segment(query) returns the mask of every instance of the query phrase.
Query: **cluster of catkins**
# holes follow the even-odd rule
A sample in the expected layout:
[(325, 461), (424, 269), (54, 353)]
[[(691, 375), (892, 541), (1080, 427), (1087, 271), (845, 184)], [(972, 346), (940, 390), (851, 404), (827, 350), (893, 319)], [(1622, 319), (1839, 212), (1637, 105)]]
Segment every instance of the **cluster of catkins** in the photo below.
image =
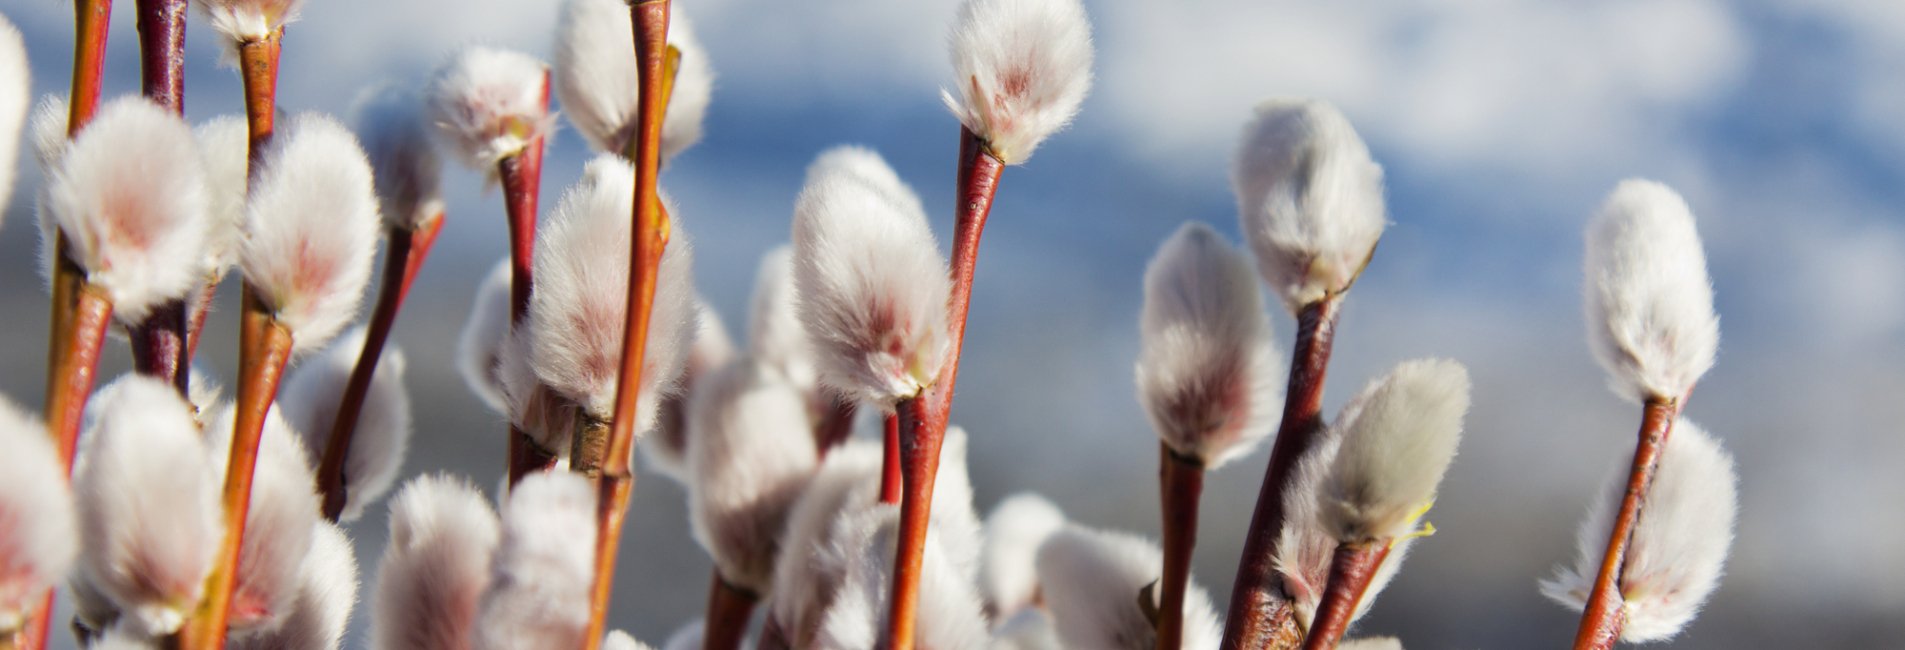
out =
[[(248, 114), (189, 125), (175, 108), (145, 98), (42, 100), (28, 124), (28, 74), (19, 33), (0, 21), (0, 203), (11, 195), (13, 153), (24, 130), (45, 172), (37, 203), (48, 283), (81, 306), (66, 337), (57, 329), (46, 423), (0, 401), (0, 648), (46, 643), (51, 588), (73, 601), (80, 642), (90, 647), (338, 648), (358, 596), (358, 563), (339, 523), (362, 518), (395, 486), (411, 426), (402, 355), (384, 339), (442, 218), (439, 148), (504, 185), (513, 252), (479, 286), (457, 358), (466, 383), (510, 424), (511, 473), (495, 506), (467, 479), (430, 475), (409, 480), (388, 502), (389, 545), (368, 582), (372, 648), (646, 648), (620, 631), (599, 636), (601, 494), (579, 464), (616, 412), (629, 310), (641, 97), (630, 5), (623, 0), (564, 0), (553, 67), (519, 53), (476, 47), (457, 53), (417, 95), (390, 84), (365, 91), (347, 124), (320, 114), (294, 114), (273, 129), (270, 91), (251, 76), (299, 8), (286, 0), (197, 1), (246, 66)], [(672, 233), (657, 268), (635, 412), (647, 466), (687, 487), (692, 535), (715, 560), (708, 616), (681, 628), (665, 648), (737, 648), (753, 629), (762, 648), (1401, 648), (1395, 639), (1340, 640), (1431, 528), (1425, 517), (1460, 439), (1471, 387), (1463, 365), (1439, 358), (1401, 362), (1325, 421), (1319, 405), (1337, 310), (1386, 228), (1381, 169), (1343, 114), (1321, 101), (1266, 102), (1245, 126), (1232, 175), (1248, 254), (1202, 223), (1185, 224), (1163, 244), (1144, 275), (1136, 393), (1159, 436), (1163, 547), (1137, 535), (1090, 528), (1035, 494), (1011, 496), (980, 517), (965, 462), (969, 434), (953, 426), (939, 451), (912, 625), (893, 624), (903, 530), (896, 412), (956, 369), (970, 274), (950, 273), (919, 197), (875, 151), (847, 145), (820, 153), (794, 206), (789, 244), (763, 259), (741, 345), (692, 286), (692, 223), (664, 199)], [(1598, 500), (1580, 530), (1580, 561), (1541, 590), (1586, 612), (1579, 648), (1672, 637), (1715, 587), (1731, 538), (1735, 491), (1731, 460), (1712, 437), (1677, 416), (1694, 383), (1712, 364), (1719, 334), (1701, 246), (1687, 205), (1664, 185), (1632, 180), (1619, 186), (1588, 230), (1586, 305), (1594, 349), (1620, 393), (1648, 405), (1633, 474)], [(956, 82), (945, 101), (991, 161), (1015, 165), (1073, 118), (1091, 83), (1091, 32), (1077, 0), (966, 0), (951, 35)], [(1226, 618), (1189, 575), (1202, 474), (1246, 455), (1275, 431), (1271, 462)], [(664, 162), (698, 140), (714, 74), (679, 10), (668, 33), (668, 89), (658, 157)], [(210, 296), (233, 267), (245, 281), (246, 350), (233, 398), (188, 363)], [(535, 218), (542, 148), (555, 123), (550, 93), (598, 155), (538, 225)], [(91, 366), (57, 355), (111, 331), (132, 337), (141, 370), (92, 390)], [(1297, 318), (1297, 344), (1286, 371), (1262, 296), (1265, 285)], [(381, 230), (389, 266), (369, 325), (347, 332), (368, 286)], [(166, 322), (180, 329), (184, 363), (165, 368), (141, 342)], [(851, 436), (860, 409), (887, 421), (886, 439)], [(191, 636), (202, 619), (218, 628), (210, 646)]]

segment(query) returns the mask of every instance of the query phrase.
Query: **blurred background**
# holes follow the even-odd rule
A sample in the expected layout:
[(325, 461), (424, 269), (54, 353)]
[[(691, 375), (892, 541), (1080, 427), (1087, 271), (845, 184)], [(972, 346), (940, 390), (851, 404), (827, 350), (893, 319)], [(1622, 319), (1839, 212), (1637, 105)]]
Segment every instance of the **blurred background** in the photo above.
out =
[[(1240, 127), (1258, 101), (1283, 94), (1326, 98), (1342, 107), (1386, 167), (1391, 229), (1348, 302), (1330, 375), (1329, 410), (1399, 360), (1445, 356), (1468, 364), (1476, 383), (1467, 436), (1432, 516), (1440, 532), (1418, 545), (1359, 632), (1400, 636), (1410, 649), (1562, 647), (1572, 636), (1575, 616), (1537, 596), (1535, 582), (1572, 557), (1574, 525), (1597, 486), (1629, 456), (1639, 410), (1610, 394), (1585, 345), (1579, 307), (1581, 228), (1604, 194), (1625, 176), (1658, 178), (1686, 194), (1706, 242), (1723, 328), (1721, 355), (1687, 409), (1737, 454), (1742, 512), (1723, 588), (1672, 648), (1901, 648), (1905, 625), (1905, 263), (1905, 4), (1890, 0), (1371, 1), (1189, 0), (1170, 2), (1088, 2), (1098, 50), (1097, 82), (1076, 123), (1005, 174), (983, 250), (954, 419), (972, 431), (971, 462), (981, 511), (1018, 490), (1045, 493), (1079, 522), (1156, 536), (1155, 442), (1132, 393), (1141, 270), (1158, 243), (1185, 220), (1204, 220), (1237, 239), (1227, 165)], [(731, 324), (742, 322), (758, 256), (786, 239), (792, 202), (810, 157), (834, 143), (876, 147), (923, 196), (942, 235), (949, 231), (958, 127), (937, 97), (949, 74), (944, 38), (955, 0), (787, 2), (680, 0), (720, 74), (704, 140), (677, 160), (662, 178), (697, 246), (697, 285)], [(283, 110), (343, 113), (359, 89), (387, 79), (418, 84), (457, 46), (486, 43), (549, 56), (558, 3), (515, 0), (316, 0), (286, 34), (279, 97)], [(503, 463), (502, 425), (456, 378), (451, 354), (477, 279), (505, 250), (500, 192), (461, 169), (449, 173), (450, 221), (397, 326), (419, 425), (405, 473), (456, 472), (493, 489)], [(704, 607), (709, 563), (689, 538), (681, 488), (656, 476), (638, 483), (610, 622), (656, 644)], [(40, 177), (27, 154), (0, 239), (0, 312), (11, 335), (0, 339), (0, 390), (23, 405), (40, 403), (47, 305), (36, 273), (32, 199)], [(1215, 472), (1206, 490), (1195, 576), (1221, 604), (1227, 596), (1266, 451)], [(47, 0), (0, 0), (0, 9), (26, 33), (38, 93), (65, 93), (71, 63), (71, 5)], [(214, 35), (195, 14), (188, 30), (187, 114), (193, 121), (242, 110), (239, 79), (220, 59)], [(138, 68), (131, 2), (113, 15), (106, 95), (137, 92)], [(577, 178), (588, 152), (568, 129), (553, 139), (544, 175), (544, 207)], [(214, 315), (201, 361), (222, 377), (235, 370), (235, 304)], [(351, 527), (366, 577), (381, 554), (385, 533), (381, 506)], [(111, 342), (106, 378), (129, 367), (123, 343)], [(361, 604), (347, 648), (360, 645), (366, 622)], [(1292, 323), (1280, 313), (1275, 324), (1286, 347)]]

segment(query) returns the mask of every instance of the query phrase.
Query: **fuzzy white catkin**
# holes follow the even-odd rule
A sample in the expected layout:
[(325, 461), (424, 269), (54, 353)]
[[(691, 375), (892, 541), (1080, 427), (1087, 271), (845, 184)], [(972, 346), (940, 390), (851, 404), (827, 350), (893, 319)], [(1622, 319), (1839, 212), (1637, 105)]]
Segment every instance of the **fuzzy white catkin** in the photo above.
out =
[(48, 214), (67, 238), (69, 258), (84, 271), (87, 281), (103, 289), (113, 304), (115, 318), (123, 323), (138, 323), (160, 302), (184, 297), (200, 280), (198, 257), (208, 238), (207, 196), (204, 173), (190, 129), (178, 116), (144, 98), (130, 97), (106, 102), (62, 155), (46, 181), (43, 199)]
[(352, 320), (369, 279), (380, 223), (369, 163), (353, 135), (340, 122), (318, 113), (294, 115), (274, 136), (259, 177), (252, 183), (240, 259), (246, 279), (279, 323), (290, 331), (296, 352), (319, 350)]
[(1023, 163), (1046, 137), (1063, 128), (1076, 114), (1091, 85), (1093, 52), (1090, 26), (1080, 0), (965, 0), (961, 5), (950, 36), (951, 58), (955, 74), (950, 89), (942, 90), (943, 100), (965, 127), (986, 141), (989, 150), (1005, 164)]
[(351, 542), (340, 527), (326, 522), (319, 522), (311, 528), (310, 552), (301, 562), (296, 596), (288, 617), (274, 629), (258, 633), (237, 635), (228, 646), (236, 650), (339, 650), (351, 611), (356, 601), (358, 585), (358, 567)]
[(996, 505), (985, 521), (980, 584), (989, 609), (996, 618), (1005, 618), (1031, 606), (1038, 591), (1036, 561), (1039, 547), (1052, 535), (1065, 527), (1066, 519), (1061, 510), (1044, 497), (1029, 493), (1020, 493), (1007, 498)]
[(833, 524), (851, 511), (873, 507), (873, 499), (867, 498), (861, 488), (867, 484), (878, 485), (883, 460), (881, 444), (867, 440), (849, 440), (827, 455), (799, 495), (790, 513), (785, 530), (783, 547), (802, 551), (782, 554), (776, 564), (772, 591), (767, 600), (768, 615), (780, 628), (793, 648), (811, 647), (823, 616), (846, 574), (841, 555), (818, 552), (840, 543), (833, 536), (840, 531)]
[(571, 472), (532, 473), (515, 486), (502, 510), (502, 537), (492, 565), (492, 580), (479, 606), (472, 646), (475, 650), (530, 650), (579, 646), (587, 628), (590, 594), (594, 579), (594, 562), (596, 491), (590, 480)]
[(62, 465), (40, 420), (19, 410), (10, 401), (0, 397), (0, 457), (0, 637), (17, 628), (45, 592), (66, 576), (76, 557), (79, 540), (73, 495), (61, 470)]
[[(291, 611), (298, 591), (301, 567), (310, 550), (311, 530), (319, 522), (319, 505), (311, 465), (298, 434), (281, 415), (281, 409), (276, 407), (267, 412), (260, 438), (239, 561), (237, 581), (231, 596), (230, 627), (240, 630), (267, 630), (275, 628)], [(214, 408), (205, 418), (211, 461), (223, 473), (228, 466), (236, 409), (229, 402)]]
[[(1665, 640), (1678, 634), (1696, 615), (1718, 585), (1732, 541), (1737, 509), (1737, 479), (1732, 458), (1712, 436), (1688, 420), (1676, 420), (1632, 533), (1620, 583), (1625, 606), (1622, 640), (1631, 643)], [(1554, 578), (1540, 584), (1543, 595), (1578, 612), (1589, 598), (1625, 486), (1625, 463), (1595, 499), (1577, 532), (1577, 560), (1573, 567), (1558, 567)]]
[[(623, 0), (565, 0), (559, 19), (553, 69), (556, 93), (567, 116), (595, 150), (620, 155), (636, 131), (640, 91), (630, 8)], [(681, 54), (664, 113), (659, 155), (663, 164), (701, 139), (704, 117), (712, 95), (714, 74), (710, 61), (696, 37), (683, 7), (672, 8), (667, 31), (667, 42)]]
[(504, 258), (496, 263), (478, 286), (473, 296), (469, 316), (459, 335), (457, 346), (457, 370), (468, 388), (493, 411), (504, 414), (509, 412), (497, 368), (501, 346), (510, 329), (511, 271), (509, 258)]
[(193, 0), (193, 4), (207, 17), (213, 28), (228, 40), (238, 43), (261, 40), (269, 37), (286, 24), (296, 19), (303, 0)]
[(687, 409), (700, 383), (734, 358), (736, 349), (719, 315), (698, 295), (695, 299), (695, 327), (678, 382), (679, 392), (667, 396), (662, 403), (654, 431), (638, 447), (650, 468), (684, 485), (690, 480), (687, 462)]
[[(835, 545), (819, 553), (834, 556), (831, 560), (846, 568), (840, 587), (822, 619), (813, 647), (831, 650), (844, 650), (876, 647), (876, 640), (886, 627), (894, 553), (898, 532), (899, 507), (883, 504), (847, 512), (836, 522)], [(940, 650), (975, 650), (986, 647), (988, 640), (985, 617), (975, 587), (949, 558), (945, 546), (929, 526), (922, 562), (919, 590), (919, 607), (915, 631), (915, 646)]]
[(494, 176), (498, 162), (520, 154), (553, 129), (555, 116), (547, 108), (548, 66), (533, 57), (513, 51), (482, 47), (469, 47), (456, 53), (436, 71), (425, 92), (430, 118), (442, 143), (470, 168)]
[(1186, 223), (1166, 241), (1149, 264), (1144, 277), (1144, 302), (1140, 317), (1141, 349), (1136, 369), (1137, 394), (1160, 438), (1176, 453), (1212, 470), (1245, 454), (1269, 434), (1281, 405), (1278, 379), (1282, 372), (1281, 360), (1272, 343), (1270, 328), (1249, 260), (1203, 222)]
[(704, 381), (689, 406), (688, 458), (691, 472), (688, 499), (693, 536), (712, 556), (723, 580), (757, 594), (766, 594), (771, 587), (775, 561), (788, 515), (819, 460), (807, 423), (805, 396), (744, 356)]
[[(1299, 461), (1292, 482), (1284, 495), (1284, 524), (1279, 536), (1274, 560), (1284, 591), (1291, 598), (1298, 621), (1307, 628), (1321, 603), (1338, 539), (1323, 525), (1321, 493), (1341, 446), (1343, 430), (1336, 427), (1325, 427)], [(1352, 623), (1365, 615), (1398, 572), (1417, 537), (1405, 537), (1394, 541), (1370, 581), (1351, 618)]]
[(376, 650), (461, 650), (469, 648), (479, 600), (490, 583), (490, 568), (500, 534), (498, 519), (481, 493), (467, 482), (445, 475), (430, 475), (411, 480), (390, 502), (390, 539), (379, 566), (371, 611), (371, 649)]
[[(377, 502), (394, 484), (402, 466), (412, 429), (412, 411), (409, 395), (403, 384), (407, 358), (394, 342), (386, 343), (371, 379), (343, 467), (345, 502), (339, 521), (352, 522), (361, 517), (368, 505)], [(311, 459), (321, 459), (330, 439), (340, 402), (350, 377), (356, 366), (365, 342), (365, 330), (359, 326), (341, 336), (321, 353), (299, 365), (284, 383), (278, 401), (279, 411), (300, 435)]]
[(1459, 363), (1436, 358), (1404, 362), (1370, 385), (1346, 407), (1332, 426), (1341, 427), (1341, 445), (1320, 490), (1322, 524), (1337, 540), (1346, 543), (1386, 540), (1407, 536), (1417, 525), (1422, 509), (1433, 502), (1438, 487), (1455, 454), (1470, 401), (1468, 371)]
[(811, 391), (818, 380), (813, 348), (800, 317), (791, 246), (783, 245), (771, 250), (760, 262), (750, 303), (747, 346), (750, 355), (781, 376), (783, 380), (804, 391)]
[(354, 102), (351, 111), (352, 125), (361, 140), (374, 172), (374, 183), (386, 227), (395, 230), (411, 230), (442, 214), (445, 207), (440, 188), (441, 163), (424, 116), (422, 98), (413, 90), (391, 82), (366, 89)]
[(35, 160), (41, 169), (50, 170), (56, 167), (70, 142), (68, 138), (69, 110), (65, 96), (56, 94), (43, 95), (34, 105), (30, 114), (24, 136), (32, 144)]
[(249, 128), (243, 115), (221, 115), (206, 121), (194, 128), (194, 136), (205, 173), (208, 201), (208, 233), (202, 255), (202, 280), (208, 283), (221, 278), (237, 260), (246, 217)]
[(992, 630), (989, 648), (993, 650), (1064, 650), (1049, 615), (1040, 609), (1028, 608), (1001, 620)]
[(1232, 180), (1238, 203), (1241, 228), (1256, 257), (1260, 273), (1292, 312), (1328, 296), (1347, 291), (1367, 262), (1386, 225), (1382, 170), (1347, 119), (1333, 105), (1317, 100), (1272, 100), (1257, 107), (1255, 116), (1245, 126), (1232, 171)]
[[(1153, 543), (1132, 535), (1092, 530), (1073, 525), (1051, 536), (1041, 547), (1038, 557), (1038, 571), (1046, 605), (1059, 637), (1066, 647), (1112, 650), (1141, 650), (1156, 646), (1156, 631), (1139, 603), (1143, 590), (1162, 576), (1162, 551)], [(1193, 582), (1187, 588), (1183, 618), (1183, 648), (1202, 649), (1216, 648), (1223, 631), (1206, 593)]]
[(189, 407), (169, 384), (147, 377), (127, 376), (98, 391), (89, 406), (83, 449), (74, 469), (73, 482), (80, 524), (80, 579), (99, 592), (139, 633), (157, 635), (175, 631), (198, 601), (224, 531), (218, 498), (222, 479), (210, 457)]
[(816, 349), (822, 380), (844, 396), (885, 404), (917, 395), (934, 381), (949, 351), (946, 307), (951, 288), (944, 261), (918, 201), (877, 154), (854, 146), (826, 151), (809, 169), (806, 183), (796, 203), (793, 227), (794, 265), (800, 317)]
[[(31, 71), (22, 37), (19, 31), (4, 15), (0, 15), (0, 206), (10, 205), (15, 173), (15, 156), (32, 98)], [(4, 210), (0, 210), (0, 223), (4, 223)]]
[[(583, 180), (564, 194), (551, 217), (542, 225), (534, 260), (535, 286), (523, 330), (528, 338), (530, 363), (536, 379), (605, 421), (612, 415), (620, 375), (627, 309), (634, 198), (634, 169), (621, 158), (601, 154), (587, 164)], [(674, 391), (694, 324), (693, 246), (677, 214), (658, 269), (638, 395), (636, 432), (651, 429), (662, 395)], [(530, 432), (551, 450), (566, 447), (565, 432)], [(664, 208), (674, 213), (664, 196)]]
[(1591, 349), (1608, 374), (1614, 392), (1637, 402), (1651, 397), (1677, 399), (1685, 396), (1714, 362), (1719, 339), (1719, 322), (1713, 308), (1713, 293), (1701, 242), (1690, 208), (1676, 192), (1657, 182), (1629, 179), (1617, 185), (1586, 230), (1584, 306)]

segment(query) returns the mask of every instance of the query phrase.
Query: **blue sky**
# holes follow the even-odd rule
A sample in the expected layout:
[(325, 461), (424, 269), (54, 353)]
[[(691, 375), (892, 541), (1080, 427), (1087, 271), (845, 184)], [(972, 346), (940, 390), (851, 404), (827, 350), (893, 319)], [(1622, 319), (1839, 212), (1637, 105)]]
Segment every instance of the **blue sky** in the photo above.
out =
[[(1370, 1), (1192, 0), (1181, 2), (1088, 2), (1098, 46), (1097, 83), (1076, 124), (1006, 174), (984, 247), (956, 417), (970, 428), (981, 509), (1017, 489), (1045, 491), (1084, 523), (1155, 533), (1150, 432), (1131, 396), (1140, 272), (1155, 246), (1184, 220), (1206, 220), (1235, 238), (1235, 210), (1226, 179), (1232, 142), (1254, 103), (1274, 95), (1310, 95), (1338, 103), (1386, 166), (1392, 227), (1350, 300), (1328, 400), (1332, 407), (1397, 360), (1435, 354), (1467, 362), (1477, 379), (1469, 433), (1434, 516), (1443, 532), (1421, 545), (1366, 627), (1421, 647), (1513, 647), (1566, 640), (1568, 616), (1535, 598), (1533, 582), (1570, 555), (1573, 522), (1602, 478), (1630, 448), (1637, 411), (1610, 395), (1586, 350), (1579, 313), (1580, 229), (1605, 192), (1629, 175), (1662, 179), (1687, 195), (1707, 243), (1722, 321), (1722, 353), (1688, 410), (1739, 455), (1743, 503), (1736, 551), (1720, 596), (1676, 648), (1717, 648), (1810, 637), (1808, 647), (1870, 647), (1905, 633), (1888, 615), (1905, 609), (1905, 530), (1895, 501), (1905, 488), (1905, 230), (1905, 4), (1886, 0)], [(719, 74), (706, 137), (664, 176), (697, 243), (698, 285), (733, 324), (741, 320), (757, 257), (784, 238), (805, 162), (828, 145), (852, 141), (878, 148), (922, 194), (942, 234), (948, 231), (957, 125), (938, 102), (952, 0), (805, 3), (682, 0)], [(357, 89), (390, 77), (417, 81), (459, 44), (484, 43), (548, 55), (556, 3), (501, 0), (313, 0), (286, 37), (280, 96), (284, 109), (342, 112)], [(452, 220), (397, 334), (412, 356), (410, 383), (427, 409), (412, 470), (453, 469), (489, 483), (494, 421), (478, 416), (448, 369), (449, 340), (480, 271), (503, 252), (500, 198), (471, 173), (451, 177)], [(688, 542), (675, 488), (653, 479), (638, 486), (637, 526), (618, 596), (618, 622), (655, 641), (702, 603), (704, 559)], [(1260, 475), (1262, 453), (1219, 472), (1208, 491), (1197, 577), (1222, 597)], [(0, 0), (0, 8), (27, 33), (39, 92), (63, 92), (70, 58), (70, 6), (39, 0)], [(197, 120), (239, 108), (236, 75), (219, 67), (209, 28), (190, 27), (187, 114)], [(130, 2), (120, 2), (108, 65), (109, 93), (137, 89)], [(565, 131), (548, 155), (544, 206), (577, 176), (587, 154), (579, 136)], [(29, 364), (4, 384), (11, 397), (35, 400), (38, 347), (8, 342), (7, 359)], [(9, 304), (38, 305), (27, 257), (13, 257), (0, 282)], [(26, 199), (12, 205), (0, 246), (30, 251)], [(383, 535), (375, 520), (356, 529), (367, 570)], [(27, 169), (18, 197), (38, 185)]]

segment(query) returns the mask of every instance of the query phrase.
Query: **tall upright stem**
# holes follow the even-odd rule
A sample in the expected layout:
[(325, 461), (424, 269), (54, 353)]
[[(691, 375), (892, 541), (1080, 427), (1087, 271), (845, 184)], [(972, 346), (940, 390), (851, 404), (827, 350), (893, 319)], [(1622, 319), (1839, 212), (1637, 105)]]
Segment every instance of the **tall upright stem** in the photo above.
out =
[(90, 119), (96, 109), (101, 93), (104, 62), (112, 4), (111, 0), (74, 0), (76, 31), (74, 63), (70, 90), (68, 131), (69, 137), (77, 134)]
[(58, 360), (52, 371), (53, 381), (48, 388), (46, 403), (46, 417), (62, 466), (70, 473), (76, 450), (85, 407), (96, 380), (96, 372), (103, 341), (111, 322), (112, 304), (101, 289), (88, 282), (77, 287), (73, 300), (74, 307), (63, 349), (56, 355)]
[(275, 98), (283, 29), (279, 29), (261, 39), (245, 41), (238, 44), (239, 61), (244, 90), (248, 131), (247, 188), (254, 186), (270, 138), (275, 128)]
[(274, 319), (265, 304), (249, 285), (244, 290), (240, 342), (240, 370), (233, 416), (235, 421), (222, 496), (225, 531), (198, 609), (176, 635), (177, 646), (186, 650), (218, 650), (224, 644), (232, 592), (234, 588), (251, 497), (255, 466), (264, 425), (292, 350), (292, 334)]
[(1290, 647), (1297, 633), (1294, 613), (1285, 597), (1275, 565), (1276, 544), (1284, 523), (1284, 497), (1298, 462), (1312, 446), (1322, 426), (1322, 399), (1341, 295), (1332, 295), (1304, 306), (1297, 315), (1297, 331), (1284, 409), (1247, 534), (1230, 602), (1222, 648), (1226, 650)]
[(741, 647), (751, 614), (759, 601), (759, 596), (722, 578), (718, 569), (714, 570), (704, 629), (703, 650), (736, 650)]
[(883, 455), (880, 494), (880, 503), (897, 505), (901, 502), (902, 484), (899, 423), (898, 412), (884, 414), (883, 421)]
[(888, 621), (887, 640), (891, 650), (911, 650), (914, 644), (920, 574), (938, 464), (955, 388), (980, 241), (1004, 163), (988, 151), (978, 136), (962, 126), (960, 158), (957, 170), (957, 204), (950, 273), (953, 284), (948, 307), (948, 332), (951, 343), (949, 355), (933, 384), (920, 397), (900, 402), (897, 408), (903, 485), (900, 534), (896, 551), (891, 614)]
[(1334, 551), (1325, 589), (1303, 646), (1303, 650), (1334, 650), (1352, 621), (1364, 595), (1391, 548), (1391, 540), (1383, 539), (1365, 542), (1340, 544)]
[[(533, 285), (532, 275), (535, 234), (545, 136), (540, 134), (530, 140), (523, 151), (499, 161), (497, 171), (504, 191), (507, 227), (510, 246), (511, 294), (510, 311), (512, 328), (523, 323), (527, 316)], [(518, 427), (512, 423), (507, 434), (507, 463), (509, 482), (512, 486), (528, 473), (550, 468), (556, 460), (555, 456), (540, 448)], [(549, 76), (545, 73), (542, 85), (542, 102), (546, 109), (549, 93)]]
[(414, 229), (394, 228), (389, 231), (384, 270), (378, 297), (368, 324), (363, 346), (344, 390), (316, 472), (318, 489), (322, 500), (322, 512), (326, 519), (335, 522), (342, 513), (348, 497), (344, 474), (355, 430), (378, 365), (401, 306), (443, 224), (442, 214), (438, 214), (426, 220)]
[(630, 464), (641, 377), (658, 269), (669, 238), (670, 222), (660, 202), (657, 189), (662, 123), (667, 102), (666, 83), (667, 34), (670, 17), (670, 0), (637, 0), (631, 3), (632, 27), (640, 90), (633, 162), (635, 169), (630, 268), (623, 351), (605, 466), (598, 482), (596, 569), (584, 650), (594, 650), (600, 645), (613, 586), (613, 571), (633, 480)]
[(1635, 525), (1655, 475), (1661, 453), (1665, 446), (1680, 406), (1677, 400), (1655, 396), (1645, 402), (1637, 444), (1625, 491), (1610, 534), (1603, 560), (1584, 610), (1573, 646), (1574, 650), (1605, 650), (1613, 647), (1619, 638), (1624, 624), (1624, 599), (1621, 592), (1620, 578)]
[(136, 0), (137, 24), (141, 48), (142, 95), (182, 116), (185, 29), (188, 0)]
[(1177, 454), (1166, 444), (1160, 442), (1160, 494), (1162, 517), (1163, 560), (1159, 618), (1157, 625), (1157, 650), (1176, 650), (1182, 646), (1184, 607), (1197, 533), (1199, 508), (1205, 469), (1197, 460)]

